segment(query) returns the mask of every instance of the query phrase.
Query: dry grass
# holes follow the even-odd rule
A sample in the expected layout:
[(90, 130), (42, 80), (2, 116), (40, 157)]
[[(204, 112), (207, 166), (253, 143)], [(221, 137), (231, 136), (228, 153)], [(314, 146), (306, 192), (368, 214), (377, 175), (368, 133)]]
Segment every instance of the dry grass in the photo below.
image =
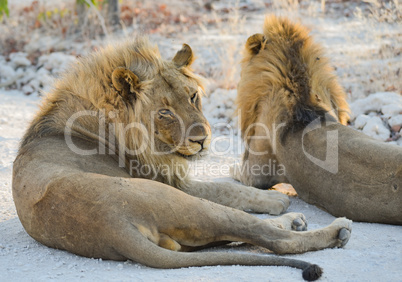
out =
[[(12, 9), (10, 12), (10, 17), (3, 17), (1, 24), (2, 32), (0, 35), (0, 44), (3, 55), (7, 56), (8, 54), (19, 51), (29, 51), (33, 55), (37, 52), (41, 53), (56, 51), (51, 48), (42, 51), (39, 47), (38, 50), (26, 50), (26, 46), (42, 39), (44, 40), (55, 39), (54, 41), (82, 41), (89, 40), (104, 35), (105, 31), (101, 24), (103, 19), (99, 12), (91, 8), (86, 11), (82, 21), (79, 20), (73, 3), (60, 3), (59, 7), (50, 9), (36, 1), (29, 6)], [(55, 47), (63, 50), (63, 48), (55, 43)]]
[[(201, 64), (197, 71), (207, 77), (215, 87), (234, 89), (239, 79), (239, 63), (244, 43), (248, 36), (257, 32), (261, 32), (262, 22), (251, 22), (258, 15), (262, 20), (264, 13), (275, 13), (296, 19), (319, 19), (324, 21), (329, 18), (336, 19), (340, 17), (347, 19), (358, 20), (365, 24), (352, 35), (340, 34), (346, 40), (345, 45), (371, 44), (375, 43), (373, 48), (365, 52), (331, 50), (332, 46), (328, 46), (333, 61), (338, 70), (345, 87), (353, 96), (355, 92), (366, 94), (370, 92), (388, 90), (401, 91), (400, 73), (401, 39), (402, 34), (388, 33), (385, 27), (383, 32), (377, 31), (379, 24), (397, 24), (401, 22), (401, 6), (397, 0), (382, 1), (378, 0), (359, 1), (355, 0), (314, 0), (310, 1), (290, 0), (280, 0), (218, 1), (196, 0), (188, 1), (176, 0), (168, 2), (153, 0), (145, 1), (125, 0), (120, 3), (121, 29), (115, 34), (109, 25), (102, 27), (104, 12), (87, 9), (85, 16), (80, 18), (75, 10), (74, 1), (61, 2), (50, 9), (34, 1), (30, 6), (11, 10), (10, 18), (4, 18), (0, 24), (0, 49), (7, 60), (9, 53), (20, 51), (28, 52), (33, 64), (41, 54), (56, 51), (61, 51), (75, 55), (82, 54), (84, 49), (91, 49), (106, 41), (107, 33), (121, 37), (131, 37), (139, 33), (156, 34), (164, 40), (176, 39), (185, 42), (191, 37), (196, 42), (187, 42), (200, 48), (199, 61), (206, 52), (203, 49), (209, 48), (216, 58), (213, 68)], [(197, 41), (197, 33), (205, 38), (215, 36), (212, 44)], [(320, 33), (320, 26), (310, 26), (314, 30)], [(71, 43), (80, 43), (81, 51)], [(389, 65), (381, 66), (384, 62)]]
[[(240, 73), (240, 68), (239, 63), (241, 59), (241, 54), (244, 44), (238, 37), (245, 34), (246, 16), (241, 12), (241, 8), (238, 1), (231, 7), (227, 7), (228, 10), (225, 16), (220, 15), (215, 11), (212, 12), (213, 23), (213, 28), (219, 31), (219, 35), (223, 38), (222, 39), (219, 45), (213, 46), (214, 50), (218, 57), (219, 61), (219, 67), (210, 74), (215, 82), (215, 87), (227, 89), (232, 89), (236, 88)], [(207, 36), (209, 30), (200, 22), (200, 27)]]
[(370, 10), (368, 14), (362, 13), (361, 9), (357, 8), (356, 15), (362, 18), (367, 18), (375, 20), (377, 22), (398, 23), (402, 23), (402, 6), (399, 0), (390, 0), (386, 1), (376, 0), (363, 0), (370, 5), (368, 9)]
[[(83, 16), (78, 12), (74, 1), (60, 2), (49, 7), (38, 1), (33, 1), (29, 6), (23, 7), (15, 7), (10, 10), (10, 17), (3, 17), (0, 21), (0, 26), (2, 31), (0, 35), (0, 45), (3, 55), (7, 55), (13, 52), (23, 51), (25, 46), (35, 40), (39, 40), (44, 37), (57, 39), (58, 41), (83, 42), (88, 42), (95, 39), (101, 39), (113, 34), (113, 28), (106, 23), (105, 16), (106, 11), (92, 7), (85, 9)], [(160, 4), (157, 0), (143, 1), (133, 1), (128, 0), (121, 2), (120, 7), (121, 12), (120, 16), (122, 29), (132, 28), (138, 33), (148, 33), (146, 34), (158, 33), (166, 35), (183, 32), (188, 32), (190, 26), (197, 26), (199, 16), (189, 17), (183, 16), (183, 10), (190, 12), (196, 8), (189, 9), (188, 5), (184, 5), (180, 9), (176, 7), (170, 7), (166, 4)], [(37, 50), (43, 52), (51, 52), (55, 50)]]

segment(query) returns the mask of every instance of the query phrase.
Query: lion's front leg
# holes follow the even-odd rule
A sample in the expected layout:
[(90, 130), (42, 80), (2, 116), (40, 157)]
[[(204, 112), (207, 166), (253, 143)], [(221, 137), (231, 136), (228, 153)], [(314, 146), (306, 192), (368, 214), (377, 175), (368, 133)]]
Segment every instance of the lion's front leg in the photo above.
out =
[(268, 213), (274, 215), (280, 214), (286, 211), (290, 203), (288, 196), (273, 190), (262, 190), (229, 182), (211, 182), (191, 181), (186, 184), (186, 187), (180, 187), (181, 190), (193, 196), (209, 200), (216, 203), (241, 210), (259, 213)]

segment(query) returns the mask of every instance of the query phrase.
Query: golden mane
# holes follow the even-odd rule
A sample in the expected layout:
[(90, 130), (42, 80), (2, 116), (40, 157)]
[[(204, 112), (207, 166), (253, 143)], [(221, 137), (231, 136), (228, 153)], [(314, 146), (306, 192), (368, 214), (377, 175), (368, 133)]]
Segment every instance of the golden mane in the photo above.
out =
[(251, 125), (256, 123), (261, 110), (261, 104), (270, 109), (267, 124), (271, 125), (285, 122), (289, 128), (300, 123), (305, 125), (315, 119), (320, 112), (331, 112), (335, 119), (343, 124), (347, 123), (349, 109), (344, 91), (339, 84), (329, 61), (324, 55), (323, 47), (313, 42), (308, 30), (299, 24), (293, 24), (288, 19), (269, 16), (265, 19), (263, 34), (256, 34), (248, 39), (241, 64), (242, 65), (241, 80), (238, 86), (239, 93), (237, 100), (238, 111), (241, 115), (241, 131), (246, 134), (245, 138), (254, 134), (253, 130), (247, 130)]
[[(147, 125), (149, 117), (142, 110), (144, 105), (150, 103), (154, 100), (159, 98), (150, 86), (155, 76), (165, 69), (174, 68), (173, 62), (162, 59), (157, 47), (152, 45), (145, 36), (102, 48), (86, 57), (79, 58), (56, 82), (53, 90), (45, 97), (40, 110), (32, 122), (21, 142), (21, 148), (37, 138), (53, 135), (64, 136), (67, 122), (76, 112), (91, 111), (95, 115), (87, 115), (76, 120), (72, 129), (71, 135), (81, 138), (98, 142), (104, 142), (106, 146), (118, 153), (122, 145), (130, 151), (136, 151), (139, 147), (143, 146), (145, 134), (136, 127), (125, 130), (124, 125), (135, 123), (142, 125)], [(111, 78), (114, 70), (119, 67), (123, 67), (132, 70), (139, 79), (140, 83), (136, 90), (137, 94), (135, 103), (130, 103), (119, 95), (113, 86)], [(151, 154), (149, 145), (143, 153), (134, 157), (142, 164), (148, 164), (151, 168), (158, 169), (158, 166), (171, 162), (172, 156), (159, 156)], [(163, 182), (177, 186), (177, 182), (181, 182), (180, 174), (184, 175), (183, 169), (188, 168), (183, 160), (176, 160), (181, 164), (171, 170), (180, 170), (177, 172), (171, 171)], [(203, 89), (202, 80), (194, 75), (189, 65), (178, 69), (188, 78), (196, 82), (199, 87)], [(103, 117), (106, 123), (105, 136), (99, 136), (100, 122)], [(126, 154), (124, 161), (127, 167), (130, 158)], [(111, 123), (117, 126), (110, 130), (107, 125)]]

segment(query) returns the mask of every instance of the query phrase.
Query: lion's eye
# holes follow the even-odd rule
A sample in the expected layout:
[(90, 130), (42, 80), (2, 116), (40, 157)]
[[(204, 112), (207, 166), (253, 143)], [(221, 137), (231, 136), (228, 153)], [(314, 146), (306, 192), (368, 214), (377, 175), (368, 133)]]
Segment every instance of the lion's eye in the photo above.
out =
[(194, 103), (195, 103), (195, 102), (197, 98), (197, 92), (195, 92), (191, 97), (191, 102)]
[(159, 114), (163, 116), (166, 116), (173, 115), (173, 114), (170, 110), (166, 109), (161, 109), (163, 110), (159, 110)]

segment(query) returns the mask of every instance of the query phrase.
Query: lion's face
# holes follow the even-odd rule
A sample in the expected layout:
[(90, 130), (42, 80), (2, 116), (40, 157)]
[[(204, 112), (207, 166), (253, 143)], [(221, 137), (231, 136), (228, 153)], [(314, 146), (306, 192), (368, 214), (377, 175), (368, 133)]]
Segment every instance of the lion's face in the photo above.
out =
[(189, 156), (194, 155), (208, 148), (211, 137), (210, 127), (202, 112), (201, 103), (201, 95), (199, 87), (196, 82), (188, 78), (175, 68), (162, 71), (153, 81), (155, 93), (159, 93), (159, 97), (155, 104), (150, 104), (150, 109), (146, 109), (151, 113), (154, 124), (153, 133), (156, 139), (156, 144), (163, 150), (175, 151), (182, 155)]
[[(147, 98), (148, 102), (143, 103), (142, 112), (144, 117), (142, 121), (146, 127), (154, 146), (155, 153), (172, 153), (184, 157), (196, 155), (206, 150), (210, 144), (211, 136), (210, 126), (202, 112), (201, 103), (201, 93), (202, 89), (199, 84), (198, 80), (191, 76), (187, 67), (192, 63), (193, 57), (191, 49), (188, 45), (183, 45), (183, 49), (178, 52), (171, 62), (167, 62), (151, 80), (147, 82)], [(112, 79), (113, 85), (121, 94), (134, 103), (138, 102), (134, 95), (138, 97), (144, 94), (135, 90), (140, 88), (141, 83), (136, 75), (129, 69), (120, 67), (113, 72)]]

